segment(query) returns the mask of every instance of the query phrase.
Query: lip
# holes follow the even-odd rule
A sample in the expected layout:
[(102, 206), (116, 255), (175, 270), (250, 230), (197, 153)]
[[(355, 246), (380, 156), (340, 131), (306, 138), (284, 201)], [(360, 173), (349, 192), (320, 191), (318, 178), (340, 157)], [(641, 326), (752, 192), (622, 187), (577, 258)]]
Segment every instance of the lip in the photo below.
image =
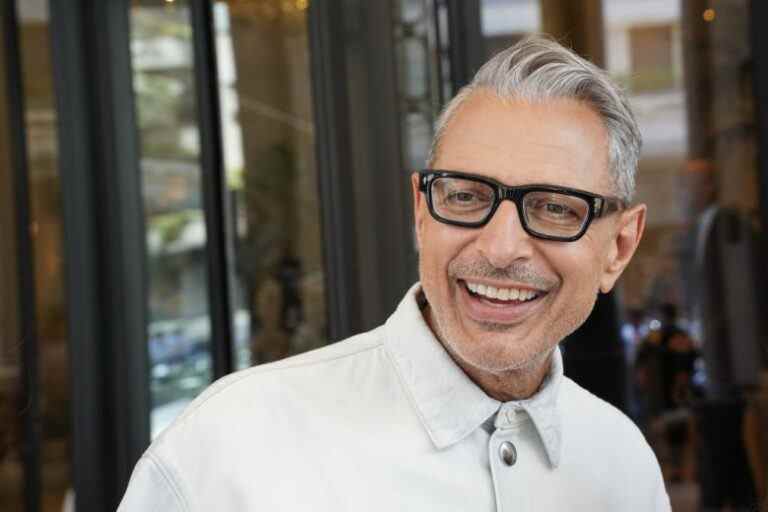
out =
[[(542, 294), (535, 299), (521, 303), (499, 304), (492, 303), (471, 294), (468, 289), (464, 280), (457, 280), (460, 309), (472, 320), (481, 324), (487, 323), (513, 325), (520, 323), (533, 314), (543, 305), (547, 293), (530, 287), (520, 287), (524, 289), (535, 291)], [(491, 284), (491, 286), (500, 286)]]

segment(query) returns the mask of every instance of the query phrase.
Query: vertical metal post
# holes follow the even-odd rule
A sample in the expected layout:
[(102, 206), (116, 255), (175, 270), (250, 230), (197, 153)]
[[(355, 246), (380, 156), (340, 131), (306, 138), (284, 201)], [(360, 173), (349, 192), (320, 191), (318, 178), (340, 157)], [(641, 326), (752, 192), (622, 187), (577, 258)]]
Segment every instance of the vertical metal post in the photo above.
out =
[[(360, 277), (364, 292), (371, 283), (378, 289), (378, 296), (373, 308), (364, 313), (362, 329), (370, 329), (386, 320), (415, 279), (416, 259), (415, 250), (412, 245), (413, 233), (412, 205), (409, 169), (403, 169), (402, 132), (396, 63), (397, 47), (394, 40), (394, 14), (390, 2), (365, 3), (364, 28), (365, 62), (358, 61), (355, 73), (365, 73), (365, 89), (359, 89), (369, 106), (365, 109), (357, 109), (357, 115), (366, 120), (367, 129), (359, 147), (360, 162), (365, 166), (355, 170), (359, 188), (356, 193), (372, 198), (365, 209), (360, 209), (363, 228), (358, 230), (362, 261), (373, 262), (376, 276)], [(386, 205), (386, 215), (381, 215), (380, 205)]]
[(206, 224), (208, 287), (214, 377), (218, 378), (231, 372), (233, 368), (233, 324), (234, 318), (231, 303), (231, 284), (227, 270), (233, 263), (231, 247), (227, 242), (229, 209), (227, 205), (226, 183), (223, 158), (222, 137), (214, 27), (213, 23), (212, 2), (208, 0), (190, 0), (191, 16), (193, 32), (195, 87), (201, 146), (201, 161), (204, 215)]
[(450, 70), (454, 95), (468, 83), (482, 64), (485, 56), (485, 51), (482, 34), (480, 0), (446, 0), (448, 8), (448, 17), (451, 65)]
[[(750, 19), (750, 36), (752, 56), (752, 92), (754, 96), (755, 113), (757, 129), (756, 139), (757, 147), (757, 170), (758, 174), (760, 215), (762, 239), (762, 255), (768, 255), (768, 41), (762, 33), (766, 26), (764, 22), (768, 21), (768, 4), (761, 0), (751, 0), (749, 13)], [(763, 313), (763, 319), (768, 318), (768, 296), (764, 286), (757, 289), (763, 289), (761, 309)], [(764, 357), (768, 357), (768, 346), (764, 343), (762, 348)], [(764, 327), (764, 334), (768, 335), (768, 328)], [(763, 284), (768, 281), (763, 275)], [(762, 363), (768, 364), (768, 360)]]
[(761, 34), (765, 26), (764, 21), (768, 21), (768, 3), (758, 0), (751, 0), (750, 5), (750, 34), (753, 59), (752, 86), (756, 111), (758, 150), (758, 164), (760, 191), (761, 220), (764, 231), (768, 230), (768, 40)]
[(64, 228), (64, 264), (67, 298), (72, 388), (73, 476), (78, 512), (114, 510), (126, 486), (134, 464), (149, 442), (149, 398), (147, 352), (146, 251), (130, 53), (129, 1), (51, 0), (50, 6), (55, 95), (57, 110), (59, 160)]
[(329, 339), (334, 340), (351, 335), (359, 325), (361, 303), (357, 298), (358, 283), (356, 267), (357, 241), (355, 234), (353, 181), (351, 177), (352, 159), (349, 149), (350, 139), (347, 76), (344, 39), (354, 28), (351, 2), (345, 2), (347, 9), (343, 10), (339, 2), (331, 0), (312, 0), (308, 13), (313, 105), (313, 116), (315, 120), (315, 143), (322, 224)]
[(569, 46), (579, 54), (598, 66), (604, 66), (604, 30), (602, 0), (583, 0), (576, 2), (569, 0), (540, 0), (540, 4), (542, 23), (542, 31), (556, 38)]
[(711, 159), (713, 150), (712, 136), (715, 124), (713, 106), (714, 93), (712, 76), (713, 54), (709, 24), (702, 19), (701, 14), (706, 8), (709, 2), (705, 0), (687, 0), (681, 2), (681, 19), (683, 38), (683, 59), (685, 87), (686, 115), (688, 138), (687, 144), (688, 150), (687, 158), (698, 158)]
[(15, 235), (17, 239), (18, 289), (22, 354), (22, 398), (23, 430), (24, 503), (26, 512), (37, 512), (40, 508), (40, 489), (41, 479), (40, 456), (41, 422), (39, 414), (38, 379), (38, 343), (36, 325), (36, 308), (34, 262), (34, 248), (30, 234), (31, 216), (25, 118), (25, 99), (23, 91), (20, 38), (15, 0), (8, 0), (3, 3), (2, 18), (6, 69), (8, 122), (10, 135), (11, 160), (13, 167), (13, 183), (16, 200), (17, 227)]

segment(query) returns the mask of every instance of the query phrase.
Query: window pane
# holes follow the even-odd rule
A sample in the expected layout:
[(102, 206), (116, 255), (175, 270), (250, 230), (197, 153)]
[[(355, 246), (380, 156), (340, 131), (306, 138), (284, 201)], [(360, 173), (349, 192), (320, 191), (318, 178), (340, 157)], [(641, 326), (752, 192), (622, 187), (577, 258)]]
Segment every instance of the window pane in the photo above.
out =
[(450, 63), (448, 57), (448, 40), (439, 40), (434, 19), (442, 20), (442, 36), (447, 37), (447, 19), (445, 15), (446, 6), (440, 6), (430, 0), (399, 0), (394, 3), (393, 30), (396, 44), (398, 84), (398, 98), (400, 105), (400, 118), (403, 167), (412, 170), (423, 168), (430, 148), (433, 122), (441, 105), (442, 97), (450, 93)]
[[(53, 95), (48, 4), (41, 1), (18, 2), (17, 9), (22, 77), (12, 77), (21, 81), (25, 101), (24, 120), (26, 129), (29, 197), (24, 198), (29, 204), (30, 225), (19, 229), (29, 229), (34, 255), (33, 268), (37, 340), (36, 351), (37, 381), (32, 385), (38, 394), (40, 475), (39, 484), (41, 511), (60, 511), (72, 493), (70, 446), (71, 434), (69, 361), (65, 295), (62, 267), (62, 215), (60, 201), (60, 177), (58, 173), (55, 100)], [(3, 263), (2, 289), (9, 291), (3, 297), (0, 339), (0, 510), (22, 510), (21, 500), (24, 487), (22, 468), (24, 457), (23, 441), (25, 434), (23, 427), (25, 416), (32, 413), (20, 399), (21, 377), (25, 370), (21, 355), (25, 345), (19, 336), (18, 271), (15, 260), (16, 241), (14, 236), (4, 236), (0, 248), (0, 259)], [(1, 144), (3, 157), (0, 187), (3, 191), (3, 233), (14, 234), (19, 227), (15, 225), (17, 198), (6, 195), (13, 193), (9, 155), (8, 128), (4, 126)], [(7, 91), (3, 91), (0, 106), (3, 124), (9, 118), (6, 109)], [(7, 77), (2, 76), (4, 87)]]
[(60, 199), (60, 177), (58, 173), (55, 99), (53, 93), (49, 18), (45, 2), (18, 2), (24, 87), (30, 188), (31, 226), (35, 256), (34, 265), (38, 345), (38, 359), (39, 413), (42, 419), (40, 455), (41, 459), (41, 504), (44, 511), (59, 511), (71, 486), (70, 439), (71, 435), (69, 359), (68, 355), (66, 310), (62, 262), (62, 217)]
[(147, 0), (133, 3), (131, 11), (131, 48), (139, 134), (147, 236), (147, 262), (149, 278), (149, 314), (148, 337), (150, 362), (152, 411), (151, 418), (152, 436), (156, 436), (212, 379), (211, 342), (206, 263), (207, 244), (203, 209), (198, 122), (195, 101), (192, 33), (189, 4), (183, 0), (170, 3)]
[(314, 145), (307, 23), (307, 2), (219, 2), (214, 3), (214, 11), (225, 164), (235, 250), (234, 283), (235, 366), (239, 368), (270, 361), (318, 347), (327, 343), (324, 266), (322, 251), (319, 199)]

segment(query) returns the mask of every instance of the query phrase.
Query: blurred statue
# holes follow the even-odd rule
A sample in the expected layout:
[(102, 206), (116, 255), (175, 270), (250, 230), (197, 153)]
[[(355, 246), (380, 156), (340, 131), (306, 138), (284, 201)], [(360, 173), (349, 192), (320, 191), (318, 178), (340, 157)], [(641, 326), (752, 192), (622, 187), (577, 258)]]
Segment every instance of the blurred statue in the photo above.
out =
[(325, 345), (327, 341), (326, 326), (326, 314), (323, 275), (320, 271), (305, 275), (300, 286), (303, 308), (303, 320), (294, 333), (291, 344), (291, 353), (298, 354)]
[(285, 357), (289, 353), (290, 345), (290, 339), (282, 324), (283, 300), (283, 292), (280, 283), (275, 279), (270, 277), (264, 280), (256, 292), (254, 298), (254, 303), (257, 311), (260, 327), (251, 337), (251, 351), (254, 364), (272, 361)]

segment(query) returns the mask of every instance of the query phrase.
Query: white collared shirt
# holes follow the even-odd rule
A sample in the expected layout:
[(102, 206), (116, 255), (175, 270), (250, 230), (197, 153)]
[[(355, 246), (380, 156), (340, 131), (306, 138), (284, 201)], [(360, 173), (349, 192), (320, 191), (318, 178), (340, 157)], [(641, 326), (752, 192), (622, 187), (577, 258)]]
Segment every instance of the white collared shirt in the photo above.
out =
[(670, 507), (657, 461), (639, 430), (620, 412), (563, 376), (560, 352), (556, 349), (550, 373), (539, 392), (528, 400), (501, 403), (484, 394), (453, 361), (425, 323), (417, 303), (418, 284), (411, 289), (386, 324), (374, 330), (312, 352), (230, 375), (212, 385), (152, 444), (136, 466), (119, 512), (227, 511), (391, 511), (395, 510), (486, 511), (670, 511)]

